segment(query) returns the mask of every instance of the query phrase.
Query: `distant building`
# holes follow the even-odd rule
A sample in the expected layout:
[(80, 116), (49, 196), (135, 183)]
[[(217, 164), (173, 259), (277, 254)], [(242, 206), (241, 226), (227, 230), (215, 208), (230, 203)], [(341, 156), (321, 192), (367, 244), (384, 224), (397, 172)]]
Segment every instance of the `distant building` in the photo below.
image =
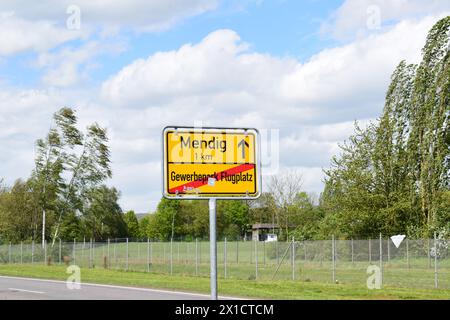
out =
[[(265, 223), (257, 223), (259, 224), (255, 224), (251, 225), (251, 229), (249, 229), (246, 233), (245, 241), (246, 240), (251, 240), (264, 241), (268, 240), (268, 234), (273, 234), (278, 230), (278, 226), (277, 224)], [(271, 239), (273, 238), (272, 236)]]

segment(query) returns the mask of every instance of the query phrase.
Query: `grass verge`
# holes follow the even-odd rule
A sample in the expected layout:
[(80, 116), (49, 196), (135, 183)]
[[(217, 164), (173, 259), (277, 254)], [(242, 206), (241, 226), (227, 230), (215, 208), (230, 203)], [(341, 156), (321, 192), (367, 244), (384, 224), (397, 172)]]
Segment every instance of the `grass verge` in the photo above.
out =
[[(438, 289), (418, 289), (386, 287), (380, 290), (369, 290), (365, 287), (365, 283), (360, 285), (348, 284), (329, 284), (299, 281), (259, 281), (249, 280), (219, 279), (218, 286), (219, 294), (238, 297), (266, 299), (317, 299), (321, 300), (330, 299), (336, 300), (347, 299), (439, 299), (450, 299), (450, 290)], [(98, 268), (92, 269), (82, 268), (81, 273), (82, 282), (104, 284), (141, 287), (147, 288), (179, 290), (200, 293), (209, 293), (209, 278), (205, 277), (173, 276), (161, 274), (138, 272), (128, 272)], [(46, 279), (67, 280), (66, 266), (23, 265), (0, 265), (0, 275)]]

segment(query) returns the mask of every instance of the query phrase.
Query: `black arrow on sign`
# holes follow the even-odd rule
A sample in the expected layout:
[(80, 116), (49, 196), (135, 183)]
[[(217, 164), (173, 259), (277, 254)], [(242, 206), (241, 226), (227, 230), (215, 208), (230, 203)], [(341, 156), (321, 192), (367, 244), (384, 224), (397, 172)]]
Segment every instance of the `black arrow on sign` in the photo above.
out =
[(242, 149), (242, 158), (245, 159), (245, 147), (249, 147), (249, 144), (243, 139), (239, 142), (238, 147), (241, 147)]

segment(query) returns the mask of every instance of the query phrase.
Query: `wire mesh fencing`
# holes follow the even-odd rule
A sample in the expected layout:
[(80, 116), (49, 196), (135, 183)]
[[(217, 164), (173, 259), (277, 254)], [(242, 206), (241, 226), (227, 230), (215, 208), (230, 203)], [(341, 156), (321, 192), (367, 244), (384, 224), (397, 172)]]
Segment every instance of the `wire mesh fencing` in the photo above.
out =
[[(389, 238), (362, 240), (337, 240), (333, 239), (316, 241), (296, 241), (292, 239), (286, 242), (232, 241), (226, 240), (217, 242), (217, 261), (219, 278), (264, 281), (286, 280), (311, 282), (352, 284), (365, 287), (372, 270), (376, 269), (383, 287), (450, 289), (450, 240), (440, 239), (423, 239), (415, 240), (405, 239), (397, 248)], [(66, 242), (57, 241), (53, 244), (30, 243), (6, 244), (0, 246), (0, 263), (6, 264), (43, 265), (59, 264), (76, 265), (82, 268), (97, 268), (163, 274), (208, 277), (210, 273), (209, 241), (190, 241), (130, 241), (126, 239), (114, 239), (100, 242), (94, 240)]]

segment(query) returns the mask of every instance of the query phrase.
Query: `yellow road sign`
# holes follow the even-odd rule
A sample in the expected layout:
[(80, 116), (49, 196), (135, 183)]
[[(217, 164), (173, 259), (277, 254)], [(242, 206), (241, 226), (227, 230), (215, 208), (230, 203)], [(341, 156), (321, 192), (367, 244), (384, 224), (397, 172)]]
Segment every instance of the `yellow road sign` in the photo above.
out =
[(254, 129), (202, 128), (184, 128), (166, 127), (163, 132), (163, 190), (164, 196), (170, 198), (180, 197), (185, 198), (250, 198), (259, 197), (260, 191), (258, 131)]

